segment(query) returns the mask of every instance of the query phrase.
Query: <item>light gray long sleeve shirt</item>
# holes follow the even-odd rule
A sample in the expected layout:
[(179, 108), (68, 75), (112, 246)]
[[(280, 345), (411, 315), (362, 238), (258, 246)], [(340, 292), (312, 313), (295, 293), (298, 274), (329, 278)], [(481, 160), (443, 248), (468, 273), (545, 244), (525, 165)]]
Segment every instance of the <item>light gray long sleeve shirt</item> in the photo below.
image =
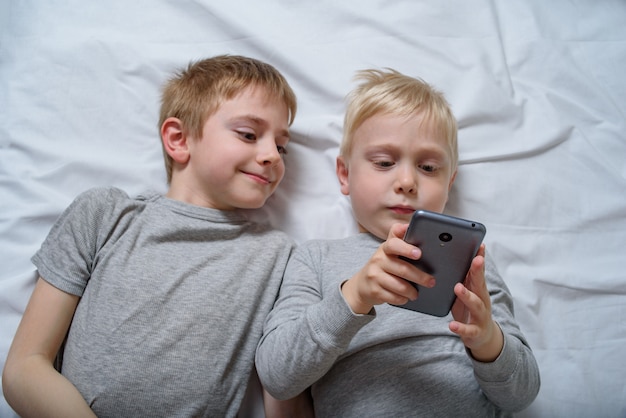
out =
[(312, 241), (299, 247), (290, 258), (278, 300), (268, 318), (256, 357), (256, 364), (260, 379), (270, 393), (280, 399), (291, 398), (311, 386), (317, 417), (459, 416), (506, 416), (529, 405), (536, 397), (540, 384), (539, 371), (534, 357), (514, 318), (512, 298), (490, 259), (486, 257), (486, 276), (492, 302), (492, 314), (504, 333), (505, 345), (499, 357), (493, 362), (485, 363), (474, 360), (458, 337), (447, 329), (452, 316), (439, 318), (384, 304), (375, 307), (375, 312), (368, 315), (354, 314), (343, 298), (340, 289), (341, 283), (353, 276), (370, 258), (382, 241), (366, 233), (342, 240)]

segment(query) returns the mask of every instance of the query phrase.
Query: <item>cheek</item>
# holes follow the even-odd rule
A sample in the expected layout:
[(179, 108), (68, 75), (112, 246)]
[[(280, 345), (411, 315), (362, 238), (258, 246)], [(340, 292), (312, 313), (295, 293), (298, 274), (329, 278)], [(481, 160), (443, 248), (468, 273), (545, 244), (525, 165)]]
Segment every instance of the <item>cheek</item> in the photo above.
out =
[(384, 181), (384, 175), (382, 172), (374, 170), (366, 165), (357, 163), (353, 165), (348, 177), (349, 185), (351, 192), (367, 190), (374, 190), (379, 189)]
[(376, 207), (379, 200), (384, 194), (379, 185), (374, 178), (366, 179), (362, 177), (358, 177), (351, 180), (349, 184), (350, 198), (352, 205), (355, 210), (368, 210), (371, 208)]
[(277, 184), (281, 182), (282, 181), (284, 177), (286, 172), (286, 168), (283, 159), (283, 161), (276, 166), (276, 182)]
[(430, 190), (428, 194), (429, 205), (436, 211), (441, 212), (443, 211), (448, 200), (449, 194), (447, 185), (442, 184), (438, 183), (436, 184), (432, 184)]
[(358, 198), (363, 206), (376, 206), (378, 202), (384, 199), (393, 188), (393, 177), (384, 172), (368, 170), (355, 170), (351, 176), (349, 185), (351, 197)]

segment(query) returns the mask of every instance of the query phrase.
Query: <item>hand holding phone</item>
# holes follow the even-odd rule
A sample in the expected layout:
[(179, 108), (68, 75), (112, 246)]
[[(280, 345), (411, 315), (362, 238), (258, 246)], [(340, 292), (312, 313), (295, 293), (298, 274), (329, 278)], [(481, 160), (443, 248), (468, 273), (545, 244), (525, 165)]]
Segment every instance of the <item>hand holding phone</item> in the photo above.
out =
[(419, 293), (418, 298), (403, 305), (394, 305), (411, 310), (440, 317), (447, 316), (455, 300), (454, 286), (458, 283), (463, 281), (471, 265), (472, 260), (476, 255), (486, 233), (486, 229), (484, 225), (478, 222), (439, 213), (423, 210), (417, 210), (413, 215), (409, 226), (404, 237), (405, 241), (420, 248), (422, 252), (422, 257), (418, 260), (403, 259), (413, 264), (425, 272), (435, 277), (436, 285), (432, 288), (426, 288), (413, 283)]

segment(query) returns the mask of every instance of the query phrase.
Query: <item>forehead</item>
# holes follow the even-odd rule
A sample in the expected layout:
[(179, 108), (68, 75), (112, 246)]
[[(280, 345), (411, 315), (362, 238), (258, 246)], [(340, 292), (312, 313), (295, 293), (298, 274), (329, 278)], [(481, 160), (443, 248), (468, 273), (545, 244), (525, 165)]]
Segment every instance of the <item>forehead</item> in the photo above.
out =
[(383, 145), (409, 151), (421, 148), (439, 149), (442, 153), (451, 154), (452, 150), (448, 140), (442, 129), (438, 128), (433, 122), (425, 118), (422, 113), (414, 113), (409, 115), (377, 114), (365, 120), (355, 131), (353, 137), (353, 149)]
[(232, 97), (222, 100), (217, 109), (217, 111), (222, 113), (227, 112), (235, 114), (244, 114), (248, 113), (253, 109), (257, 112), (263, 114), (268, 112), (275, 108), (288, 115), (289, 111), (286, 104), (281, 98), (274, 94), (267, 88), (262, 86), (251, 85), (242, 89)]

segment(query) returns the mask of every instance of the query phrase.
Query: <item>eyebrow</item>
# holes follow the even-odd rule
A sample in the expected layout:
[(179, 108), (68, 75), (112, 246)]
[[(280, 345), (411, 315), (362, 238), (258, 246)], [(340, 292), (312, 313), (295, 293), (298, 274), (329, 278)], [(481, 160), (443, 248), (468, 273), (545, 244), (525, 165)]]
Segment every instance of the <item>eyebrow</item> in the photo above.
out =
[[(368, 145), (364, 147), (364, 151), (366, 154), (385, 153), (393, 154), (396, 153), (400, 153), (404, 150), (399, 146), (392, 142), (387, 142), (385, 143)], [(418, 153), (430, 158), (436, 158), (444, 160), (450, 160), (449, 154), (446, 148), (440, 146), (428, 144), (420, 147)]]
[(449, 158), (448, 151), (445, 147), (437, 146), (426, 146), (419, 151), (425, 154), (436, 156), (436, 157)]
[[(231, 119), (232, 122), (245, 121), (250, 121), (266, 129), (269, 123), (264, 119), (257, 116), (253, 114), (247, 114), (245, 115), (236, 116)], [(290, 139), (289, 129), (283, 129), (279, 131), (279, 135), (286, 137)]]

